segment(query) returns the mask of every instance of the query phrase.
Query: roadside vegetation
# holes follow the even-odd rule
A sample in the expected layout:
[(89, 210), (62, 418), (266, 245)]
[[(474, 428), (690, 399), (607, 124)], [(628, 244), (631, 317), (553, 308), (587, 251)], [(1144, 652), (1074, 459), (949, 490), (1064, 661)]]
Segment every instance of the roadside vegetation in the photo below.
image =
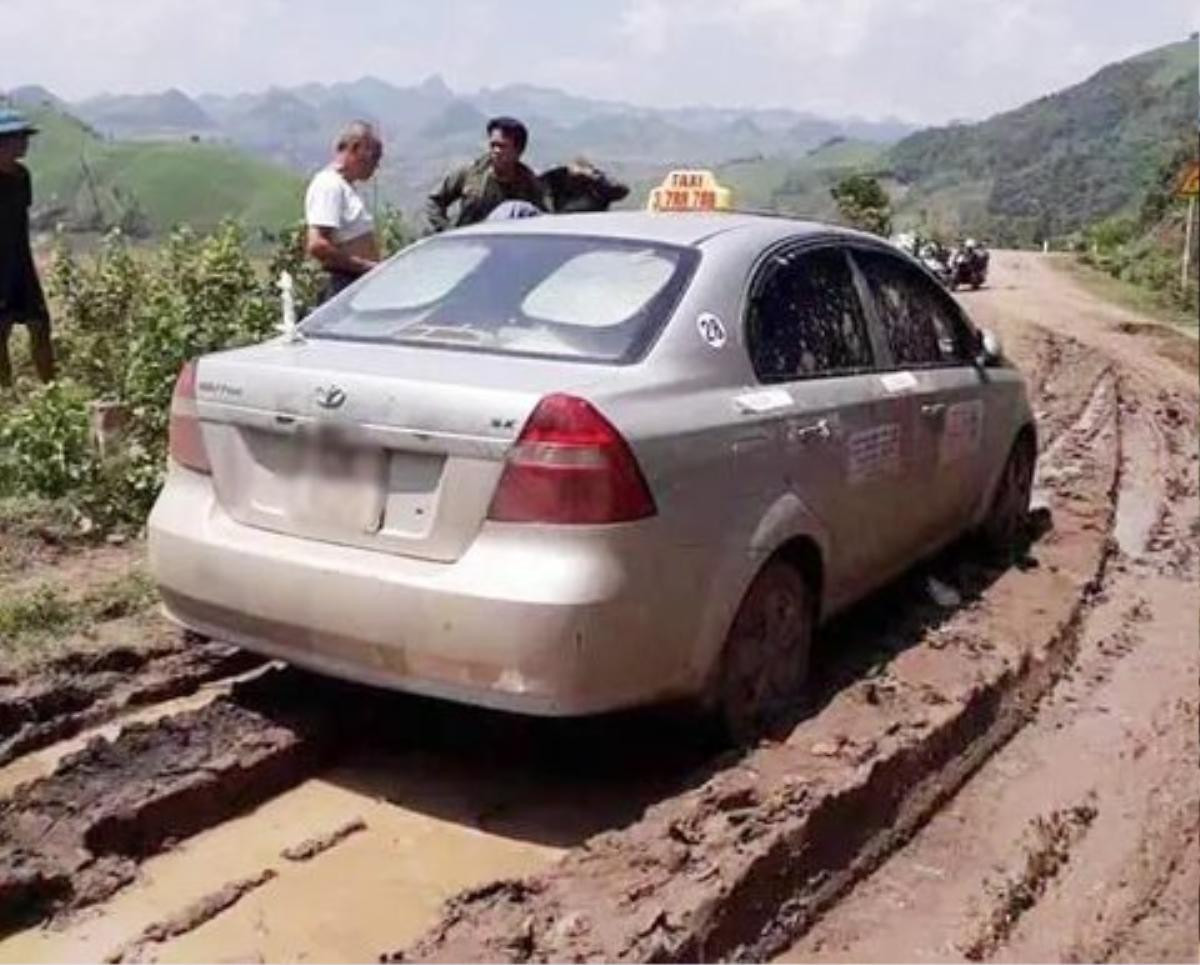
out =
[[(270, 238), (270, 254), (264, 259), (256, 254), (243, 228), (229, 221), (207, 236), (185, 228), (176, 229), (160, 248), (135, 247), (124, 233), (113, 231), (91, 255), (78, 255), (60, 238), (45, 280), (52, 300), (61, 378), (49, 386), (36, 385), (18, 356), (25, 343), (19, 330), (12, 339), (19, 367), (26, 372), (12, 393), (0, 397), (0, 506), (52, 506), (51, 514), (70, 515), (77, 533), (99, 536), (137, 533), (161, 486), (165, 468), (168, 409), (176, 377), (184, 361), (215, 350), (253, 343), (273, 334), (281, 316), (277, 277), (286, 268), (296, 280), (298, 310), (303, 314), (314, 302), (320, 278), (302, 254), (302, 229), (298, 226)], [(388, 251), (408, 241), (402, 221), (390, 212), (381, 232)], [(118, 425), (103, 453), (94, 426), (103, 410), (115, 413)]]
[(831, 188), (831, 194), (837, 206), (839, 219), (848, 226), (885, 237), (891, 235), (892, 225), (891, 202), (887, 193), (876, 178), (860, 174), (855, 174), (846, 177)]
[(1181, 260), (1186, 233), (1187, 201), (1174, 195), (1177, 179), (1185, 164), (1196, 159), (1195, 135), (1180, 138), (1176, 147), (1161, 164), (1152, 183), (1135, 212), (1106, 218), (1073, 235), (1067, 242), (1077, 252), (1079, 265), (1110, 277), (1121, 284), (1104, 284), (1104, 279), (1090, 278), (1086, 269), (1075, 274), (1101, 294), (1140, 310), (1146, 310), (1175, 324), (1196, 329), (1200, 286), (1196, 282), (1200, 252), (1200, 231), (1192, 230), (1189, 283), (1182, 285)]

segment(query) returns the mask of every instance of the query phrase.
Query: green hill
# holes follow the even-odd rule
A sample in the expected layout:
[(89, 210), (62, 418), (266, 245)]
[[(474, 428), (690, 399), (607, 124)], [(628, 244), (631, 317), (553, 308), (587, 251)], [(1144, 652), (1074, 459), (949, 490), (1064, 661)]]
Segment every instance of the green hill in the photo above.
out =
[(736, 205), (741, 208), (773, 211), (826, 221), (835, 219), (836, 211), (829, 189), (849, 172), (872, 172), (879, 168), (886, 149), (883, 144), (834, 136), (799, 159), (787, 157), (759, 157), (732, 161), (716, 168), (717, 180), (733, 189)]
[(188, 141), (108, 141), (73, 116), (45, 108), (31, 111), (40, 129), (27, 160), (35, 185), (34, 225), (45, 230), (61, 223), (67, 230), (88, 231), (118, 227), (137, 235), (161, 234), (177, 224), (187, 224), (201, 230), (213, 227), (225, 217), (236, 217), (248, 226), (277, 228), (300, 218), (303, 183), (298, 175), (223, 145)]
[(917, 132), (894, 145), (886, 161), (902, 189), (896, 194), (901, 221), (920, 221), (945, 231), (979, 234), (999, 243), (1029, 242), (1070, 233), (1101, 218), (1135, 210), (1155, 182), (1160, 168), (1184, 136), (1194, 138), (1200, 100), (1198, 93), (1197, 41), (1195, 37), (1107, 66), (1082, 83), (977, 124), (963, 124)]

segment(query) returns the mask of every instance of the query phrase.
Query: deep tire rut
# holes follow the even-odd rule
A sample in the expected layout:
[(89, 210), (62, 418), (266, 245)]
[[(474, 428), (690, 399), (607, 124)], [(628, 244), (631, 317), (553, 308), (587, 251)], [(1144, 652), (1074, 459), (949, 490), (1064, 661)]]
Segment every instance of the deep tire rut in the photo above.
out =
[(0, 933), (24, 926), (62, 910), (82, 907), (106, 899), (136, 877), (138, 862), (179, 840), (220, 823), (291, 786), (324, 766), (353, 717), (338, 709), (337, 685), (325, 689), (293, 673), (279, 671), (238, 688), (233, 698), (220, 698), (203, 708), (147, 724), (131, 724), (113, 740), (95, 739), (79, 752), (64, 759), (52, 775), (21, 786), (0, 807)]
[(68, 654), (48, 663), (40, 671), (17, 682), (0, 685), (0, 767), (24, 755), (111, 720), (128, 710), (192, 694), (205, 684), (241, 674), (265, 663), (262, 658), (236, 647), (189, 638), (182, 645), (150, 649), (118, 647), (103, 651)]

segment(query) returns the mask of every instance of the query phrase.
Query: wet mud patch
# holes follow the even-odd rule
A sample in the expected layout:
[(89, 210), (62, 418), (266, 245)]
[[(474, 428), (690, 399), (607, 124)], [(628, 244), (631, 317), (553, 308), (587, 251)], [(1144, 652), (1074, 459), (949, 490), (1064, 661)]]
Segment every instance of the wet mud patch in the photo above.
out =
[(299, 844), (284, 849), (281, 853), (282, 857), (293, 862), (301, 862), (308, 861), (320, 854), (336, 846), (352, 835), (367, 830), (365, 819), (357, 818), (329, 832), (307, 839)]
[(1004, 942), (1023, 915), (1035, 905), (1050, 883), (1069, 860), (1072, 847), (1090, 827), (1097, 815), (1096, 807), (1090, 801), (1068, 809), (1059, 809), (1047, 816), (1040, 816), (1032, 822), (1022, 846), (1022, 863), (1001, 879), (988, 885), (990, 910), (979, 927), (976, 936), (960, 949), (968, 961), (982, 961)]
[(168, 644), (154, 647), (118, 646), (102, 650), (69, 652), (48, 662), (21, 679), (0, 684), (0, 765), (114, 718), (123, 711), (195, 693), (202, 685), (243, 673), (265, 663), (261, 657), (231, 646), (186, 636)]
[(203, 897), (180, 913), (167, 919), (148, 926), (136, 941), (105, 958), (106, 963), (153, 961), (152, 952), (154, 947), (195, 930), (231, 907), (248, 894), (276, 879), (277, 873), (270, 869), (265, 869), (258, 874), (230, 882), (216, 891)]
[(238, 687), (231, 698), (221, 698), (203, 708), (146, 724), (131, 724), (113, 740), (95, 739), (79, 752), (64, 759), (52, 775), (21, 786), (0, 807), (0, 933), (5, 933), (62, 911), (101, 902), (135, 878), (139, 861), (205, 828), (212, 827), (294, 785), (324, 765), (355, 714), (346, 714), (336, 685), (324, 686), (288, 672), (275, 672)]

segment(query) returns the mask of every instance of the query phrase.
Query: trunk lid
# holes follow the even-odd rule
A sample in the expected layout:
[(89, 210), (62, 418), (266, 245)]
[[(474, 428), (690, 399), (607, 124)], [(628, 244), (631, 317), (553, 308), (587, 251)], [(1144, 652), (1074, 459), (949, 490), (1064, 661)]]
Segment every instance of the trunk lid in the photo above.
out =
[(486, 516), (507, 453), (539, 399), (552, 392), (576, 391), (614, 376), (612, 367), (370, 343), (314, 339), (295, 343), (280, 341), (203, 357), (197, 366), (197, 406), (218, 500), (228, 514), (242, 524), (286, 534), (444, 562), (457, 560), (474, 538)]

